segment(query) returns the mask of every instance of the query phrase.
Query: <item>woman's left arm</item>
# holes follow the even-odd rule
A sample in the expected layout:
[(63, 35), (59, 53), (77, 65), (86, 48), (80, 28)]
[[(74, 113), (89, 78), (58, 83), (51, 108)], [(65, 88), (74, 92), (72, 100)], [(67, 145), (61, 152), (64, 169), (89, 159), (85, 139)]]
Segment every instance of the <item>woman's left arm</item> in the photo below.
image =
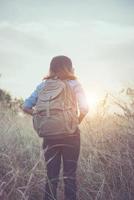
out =
[(87, 114), (89, 110), (89, 106), (87, 101), (84, 89), (83, 89), (81, 84), (77, 81), (76, 80), (76, 84), (74, 86), (74, 92), (75, 92), (78, 105), (79, 111), (79, 124), (81, 123), (84, 118)]

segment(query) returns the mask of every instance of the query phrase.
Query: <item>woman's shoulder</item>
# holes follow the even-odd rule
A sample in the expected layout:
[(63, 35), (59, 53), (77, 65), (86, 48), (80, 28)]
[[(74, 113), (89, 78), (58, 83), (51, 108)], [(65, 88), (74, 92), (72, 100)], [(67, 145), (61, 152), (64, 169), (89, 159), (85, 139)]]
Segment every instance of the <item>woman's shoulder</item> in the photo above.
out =
[(81, 86), (81, 82), (80, 84), (79, 80), (75, 79), (76, 80), (69, 80), (69, 82), (70, 86), (74, 87), (78, 87)]
[(43, 81), (37, 85), (36, 89), (38, 90), (42, 89), (45, 85), (45, 81)]
[[(69, 84), (72, 88), (79, 87), (81, 87), (81, 83), (76, 79), (74, 80), (68, 80)], [(40, 90), (45, 86), (46, 80), (43, 81), (37, 85), (36, 90), (39, 91)]]

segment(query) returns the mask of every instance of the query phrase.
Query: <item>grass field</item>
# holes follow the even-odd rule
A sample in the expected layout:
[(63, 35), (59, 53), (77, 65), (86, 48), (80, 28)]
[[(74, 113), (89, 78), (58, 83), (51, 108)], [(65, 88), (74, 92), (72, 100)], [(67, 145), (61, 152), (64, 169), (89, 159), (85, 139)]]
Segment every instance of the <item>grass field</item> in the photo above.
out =
[[(134, 113), (133, 115), (134, 110), (132, 106), (127, 105), (120, 101), (116, 101), (116, 105), (120, 108), (122, 114), (116, 113), (108, 114), (106, 104), (94, 115), (94, 117), (87, 116), (80, 126), (81, 132), (81, 152), (77, 172), (78, 192), (79, 200), (134, 200)], [(0, 200), (42, 200), (42, 195), (43, 195), (46, 176), (46, 171), (42, 148), (42, 141), (36, 134), (32, 128), (32, 122), (31, 117), (22, 114), (12, 108), (9, 108), (1, 102), (0, 107)], [(59, 200), (63, 200), (63, 187), (62, 172), (61, 172), (59, 188)]]

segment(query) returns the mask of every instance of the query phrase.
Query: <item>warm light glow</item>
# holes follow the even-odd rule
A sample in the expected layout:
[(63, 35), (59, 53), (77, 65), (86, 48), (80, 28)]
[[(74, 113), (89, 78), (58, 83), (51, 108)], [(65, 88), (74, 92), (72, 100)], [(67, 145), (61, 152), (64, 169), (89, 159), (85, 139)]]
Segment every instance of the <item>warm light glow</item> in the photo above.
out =
[(90, 109), (94, 109), (93, 110), (97, 107), (97, 103), (98, 103), (100, 98), (99, 97), (96, 93), (92, 92), (88, 93), (90, 92), (87, 93), (86, 91), (86, 95), (87, 99)]

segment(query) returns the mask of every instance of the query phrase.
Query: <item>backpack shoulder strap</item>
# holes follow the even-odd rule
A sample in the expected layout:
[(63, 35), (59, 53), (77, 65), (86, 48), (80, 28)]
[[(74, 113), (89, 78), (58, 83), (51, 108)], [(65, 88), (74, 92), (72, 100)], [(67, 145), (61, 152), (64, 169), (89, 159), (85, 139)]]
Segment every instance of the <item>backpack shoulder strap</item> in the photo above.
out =
[(65, 97), (68, 102), (68, 104), (74, 105), (73, 106), (73, 108), (76, 108), (77, 102), (76, 101), (76, 97), (74, 92), (73, 89), (69, 83), (69, 81), (67, 80), (62, 81), (64, 82), (65, 86)]

